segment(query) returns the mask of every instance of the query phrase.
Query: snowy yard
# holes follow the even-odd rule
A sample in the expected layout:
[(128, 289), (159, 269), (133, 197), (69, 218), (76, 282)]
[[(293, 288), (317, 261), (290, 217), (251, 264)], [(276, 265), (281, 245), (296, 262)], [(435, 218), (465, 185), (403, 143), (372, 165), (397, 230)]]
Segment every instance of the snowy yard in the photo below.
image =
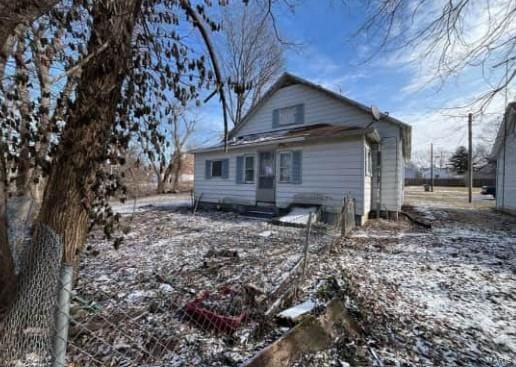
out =
[[(335, 360), (347, 356), (349, 361), (362, 361), (365, 365), (438, 366), (513, 366), (516, 360), (516, 218), (493, 212), (494, 200), (475, 194), (474, 204), (468, 204), (466, 190), (458, 188), (437, 188), (434, 193), (426, 193), (419, 187), (408, 187), (405, 203), (412, 206), (411, 211), (431, 221), (434, 227), (430, 230), (415, 226), (405, 220), (400, 223), (372, 221), (337, 248), (335, 268), (342, 270), (348, 294), (356, 307), (357, 317), (364, 329), (363, 340), (341, 340), (332, 351), (305, 358), (303, 366), (340, 366)], [(328, 272), (328, 264), (322, 264), (320, 272)]]
[[(263, 304), (256, 304), (254, 297), (249, 298), (246, 292), (248, 285), (263, 292), (265, 296), (270, 295), (302, 257), (305, 240), (305, 229), (274, 226), (263, 220), (244, 217), (233, 213), (210, 211), (198, 211), (194, 217), (190, 209), (180, 205), (188, 198), (169, 196), (145, 199), (133, 214), (131, 203), (117, 208), (126, 214), (122, 219), (127, 233), (118, 250), (113, 248), (112, 242), (104, 240), (101, 232), (93, 232), (80, 264), (75, 292), (80, 298), (73, 303), (72, 315), (78, 323), (72, 327), (70, 357), (80, 365), (147, 366), (189, 366), (198, 365), (229, 366), (238, 365), (285, 330), (263, 319), (263, 313), (270, 304), (267, 299)], [(210, 327), (184, 312), (184, 306), (206, 291), (215, 294), (227, 287), (239, 293), (230, 299), (226, 311), (231, 317), (246, 313), (246, 319), (233, 335), (218, 334)], [(332, 241), (333, 236), (324, 234), (313, 234), (310, 241), (310, 254), (314, 256)]]
[[(468, 204), (465, 189), (439, 188), (433, 194), (409, 186), (406, 197), (409, 211), (432, 222), (432, 229), (426, 229), (408, 222), (373, 221), (354, 231), (352, 237), (334, 245), (330, 256), (317, 254), (335, 240), (332, 235), (315, 235), (310, 242), (310, 266), (299, 300), (326, 298), (327, 288), (334, 288), (330, 293), (343, 295), (350, 312), (360, 327), (360, 337), (343, 336), (330, 350), (303, 357), (298, 366), (427, 366), (508, 366), (513, 363), (516, 350), (516, 330), (514, 324), (516, 313), (516, 218), (493, 212), (494, 200), (475, 193), (473, 204)], [(129, 203), (118, 209), (125, 213), (124, 222), (127, 226), (125, 240), (117, 251), (97, 232), (92, 235), (80, 265), (76, 292), (81, 298), (73, 303), (72, 315), (79, 322), (72, 327), (70, 355), (79, 364), (125, 366), (237, 366), (288, 330), (263, 317), (263, 307), (244, 297), (231, 300), (232, 316), (245, 311), (251, 316), (231, 335), (218, 334), (191, 320), (182, 311), (185, 304), (204, 291), (217, 292), (223, 286), (242, 291), (249, 284), (269, 295), (301, 258), (305, 233), (303, 229), (273, 226), (264, 221), (223, 212), (201, 211), (195, 216), (181, 206), (188, 202), (188, 197), (152, 197), (138, 204), (135, 213)]]

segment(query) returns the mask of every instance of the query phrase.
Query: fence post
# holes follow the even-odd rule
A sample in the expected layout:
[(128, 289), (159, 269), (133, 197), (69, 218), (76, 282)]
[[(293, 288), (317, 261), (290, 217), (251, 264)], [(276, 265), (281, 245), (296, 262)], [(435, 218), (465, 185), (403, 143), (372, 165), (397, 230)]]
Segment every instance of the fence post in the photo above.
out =
[(304, 281), (306, 274), (307, 261), (308, 256), (309, 242), (311, 230), (312, 222), (312, 213), (310, 212), (308, 219), (306, 233), (304, 251), (303, 269), (302, 272), (302, 280)]
[(52, 367), (64, 367), (66, 360), (66, 353), (70, 316), (69, 312), (70, 308), (70, 303), (72, 291), (73, 273), (73, 265), (63, 264), (61, 269), (59, 283), (60, 284), (58, 298), (55, 322), (55, 331), (53, 349), (53, 360)]

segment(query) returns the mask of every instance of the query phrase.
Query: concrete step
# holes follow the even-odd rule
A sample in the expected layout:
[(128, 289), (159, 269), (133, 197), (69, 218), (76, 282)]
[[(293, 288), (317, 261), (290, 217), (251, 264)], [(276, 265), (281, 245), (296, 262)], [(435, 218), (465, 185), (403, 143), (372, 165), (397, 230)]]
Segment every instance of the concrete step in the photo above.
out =
[(260, 209), (246, 211), (245, 215), (248, 216), (258, 218), (271, 219), (275, 217), (276, 215), (276, 211), (274, 210), (262, 210), (262, 208), (258, 208)]

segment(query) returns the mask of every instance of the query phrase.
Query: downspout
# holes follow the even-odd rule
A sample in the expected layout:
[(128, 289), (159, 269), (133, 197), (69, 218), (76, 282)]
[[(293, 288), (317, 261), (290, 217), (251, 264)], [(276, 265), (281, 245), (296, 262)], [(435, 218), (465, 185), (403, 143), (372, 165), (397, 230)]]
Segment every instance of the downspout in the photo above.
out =
[(382, 204), (382, 157), (382, 144), (384, 140), (382, 138), (377, 146), (378, 147), (376, 157), (377, 165), (376, 169), (377, 177), (377, 183), (376, 188), (377, 192), (376, 199), (376, 216), (378, 220), (380, 217), (381, 208)]

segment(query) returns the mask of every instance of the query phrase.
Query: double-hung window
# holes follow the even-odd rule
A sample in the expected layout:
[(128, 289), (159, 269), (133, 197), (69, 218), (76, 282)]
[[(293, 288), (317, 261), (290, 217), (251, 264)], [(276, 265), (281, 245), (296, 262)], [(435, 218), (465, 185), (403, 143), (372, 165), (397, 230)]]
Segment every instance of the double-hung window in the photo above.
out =
[(229, 159), (219, 159), (215, 160), (205, 160), (205, 179), (218, 178), (227, 179), (229, 176)]
[(244, 178), (244, 182), (247, 183), (253, 183), (254, 181), (255, 172), (254, 163), (254, 156), (245, 156)]
[(287, 183), (292, 181), (292, 152), (288, 151), (286, 152), (281, 152), (279, 155), (279, 181), (282, 182)]
[(212, 160), (211, 171), (211, 177), (222, 177), (222, 161), (220, 160), (214, 160), (213, 162)]

